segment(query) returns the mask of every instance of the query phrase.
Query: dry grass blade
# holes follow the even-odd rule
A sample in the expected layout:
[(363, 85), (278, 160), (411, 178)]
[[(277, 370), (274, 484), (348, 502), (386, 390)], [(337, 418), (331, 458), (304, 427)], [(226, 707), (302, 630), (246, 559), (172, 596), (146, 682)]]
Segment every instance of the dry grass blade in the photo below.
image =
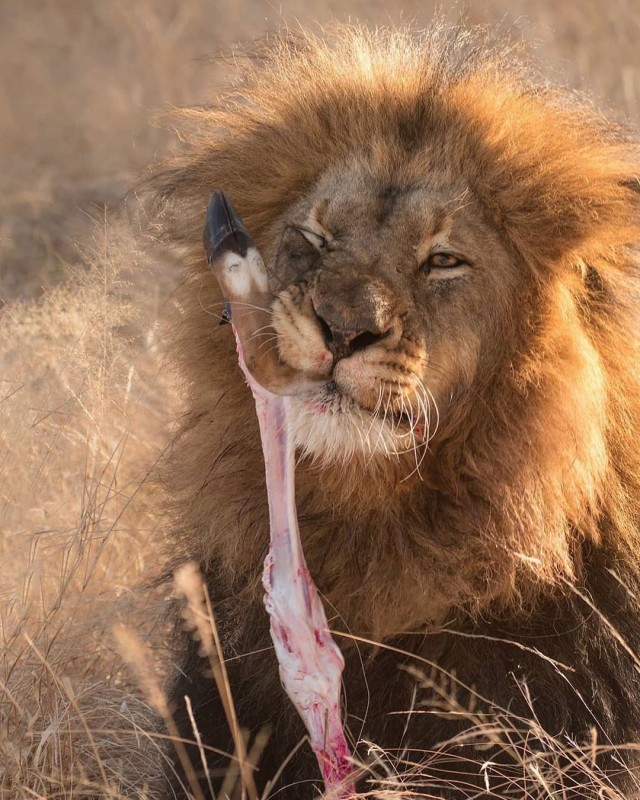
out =
[(204, 800), (205, 797), (187, 753), (184, 743), (181, 739), (169, 707), (166, 696), (150, 663), (150, 657), (144, 645), (133, 632), (122, 625), (114, 627), (114, 635), (123, 658), (134, 670), (140, 687), (150, 704), (162, 718), (169, 732), (191, 789), (196, 800)]
[[(239, 774), (242, 781), (242, 794), (247, 793), (252, 800), (257, 800), (257, 793), (253, 776), (254, 765), (248, 758), (245, 736), (239, 726), (213, 611), (206, 586), (196, 564), (188, 563), (180, 568), (175, 575), (175, 584), (178, 594), (187, 600), (184, 614), (187, 624), (198, 633), (202, 649), (202, 654), (207, 656), (222, 703), (234, 744)], [(221, 795), (233, 796), (233, 771), (230, 771)]]

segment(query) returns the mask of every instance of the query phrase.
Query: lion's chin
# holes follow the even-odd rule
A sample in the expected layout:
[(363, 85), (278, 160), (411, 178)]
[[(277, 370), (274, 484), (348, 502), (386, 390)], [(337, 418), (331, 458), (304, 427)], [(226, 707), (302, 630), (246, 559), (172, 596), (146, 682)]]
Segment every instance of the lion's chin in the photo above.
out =
[(296, 447), (301, 453), (323, 464), (345, 463), (354, 460), (370, 459), (375, 456), (395, 457), (414, 449), (420, 441), (407, 420), (376, 414), (360, 405), (353, 397), (343, 394), (332, 381), (324, 385), (319, 391), (291, 398), (289, 423)]

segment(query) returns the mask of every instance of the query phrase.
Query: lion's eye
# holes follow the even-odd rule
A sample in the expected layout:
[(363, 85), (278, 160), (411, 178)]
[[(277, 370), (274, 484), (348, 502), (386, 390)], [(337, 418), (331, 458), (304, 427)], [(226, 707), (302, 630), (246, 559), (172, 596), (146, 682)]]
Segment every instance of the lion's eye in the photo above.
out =
[(328, 241), (324, 236), (308, 228), (302, 227), (298, 227), (297, 229), (304, 237), (304, 238), (318, 250), (323, 250), (327, 249)]
[(443, 252), (437, 252), (431, 254), (424, 263), (424, 268), (428, 270), (433, 269), (448, 269), (460, 266), (466, 263), (460, 258), (449, 253)]

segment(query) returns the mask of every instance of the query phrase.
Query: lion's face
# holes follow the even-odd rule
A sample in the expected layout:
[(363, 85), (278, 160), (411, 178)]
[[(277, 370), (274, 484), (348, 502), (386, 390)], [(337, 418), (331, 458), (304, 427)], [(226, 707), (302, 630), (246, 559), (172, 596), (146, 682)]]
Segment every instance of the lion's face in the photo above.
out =
[(272, 312), (280, 359), (309, 376), (319, 379), (318, 389), (293, 402), (293, 423), (298, 445), (314, 456), (329, 460), (350, 458), (354, 453), (412, 454), (417, 466), (427, 443), (448, 425), (456, 403), (473, 391), (504, 356), (504, 343), (514, 339), (509, 332), (522, 279), (496, 234), (483, 222), (478, 206), (464, 186), (430, 173), (410, 181), (386, 180), (365, 164), (357, 163), (325, 176), (310, 195), (282, 221), (278, 245), (269, 263), (279, 289)]
[[(252, 397), (240, 378), (232, 335), (212, 324), (223, 300), (202, 256), (202, 217), (212, 190), (225, 189), (261, 250), (274, 294), (273, 323), (255, 335), (295, 369), (316, 379), (306, 395), (292, 398), (290, 419), (298, 446), (309, 454), (296, 465), (297, 502), (309, 565), (351, 627), (384, 635), (416, 629), (416, 620), (439, 619), (442, 610), (490, 609), (498, 601), (519, 611), (544, 590), (583, 574), (581, 542), (603, 542), (610, 554), (637, 554), (640, 472), (636, 427), (640, 415), (638, 313), (639, 166), (636, 139), (572, 97), (529, 81), (508, 50), (494, 57), (464, 31), (415, 37), (408, 32), (371, 32), (348, 26), (337, 39), (296, 36), (267, 47), (267, 58), (250, 59), (234, 92), (207, 107), (184, 111), (186, 149), (155, 180), (156, 197), (169, 207), (161, 225), (186, 257), (174, 336), (169, 337), (181, 367), (188, 406), (172, 455), (171, 493), (182, 510), (183, 551), (227, 571), (231, 588), (254, 582), (264, 555), (265, 496), (258, 488), (263, 475)], [(402, 568), (400, 592), (394, 563)]]

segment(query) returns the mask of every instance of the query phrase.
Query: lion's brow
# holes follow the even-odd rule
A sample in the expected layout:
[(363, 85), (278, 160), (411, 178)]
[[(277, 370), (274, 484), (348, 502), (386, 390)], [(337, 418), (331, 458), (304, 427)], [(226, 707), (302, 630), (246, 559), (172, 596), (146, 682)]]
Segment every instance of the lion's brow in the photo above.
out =
[(449, 214), (445, 208), (441, 207), (436, 207), (433, 211), (433, 216), (428, 231), (424, 232), (431, 238), (434, 237), (445, 229)]
[(383, 224), (392, 213), (396, 205), (398, 198), (407, 191), (407, 187), (399, 185), (388, 185), (378, 192), (378, 197), (379, 203), (376, 215), (376, 220), (378, 224)]

